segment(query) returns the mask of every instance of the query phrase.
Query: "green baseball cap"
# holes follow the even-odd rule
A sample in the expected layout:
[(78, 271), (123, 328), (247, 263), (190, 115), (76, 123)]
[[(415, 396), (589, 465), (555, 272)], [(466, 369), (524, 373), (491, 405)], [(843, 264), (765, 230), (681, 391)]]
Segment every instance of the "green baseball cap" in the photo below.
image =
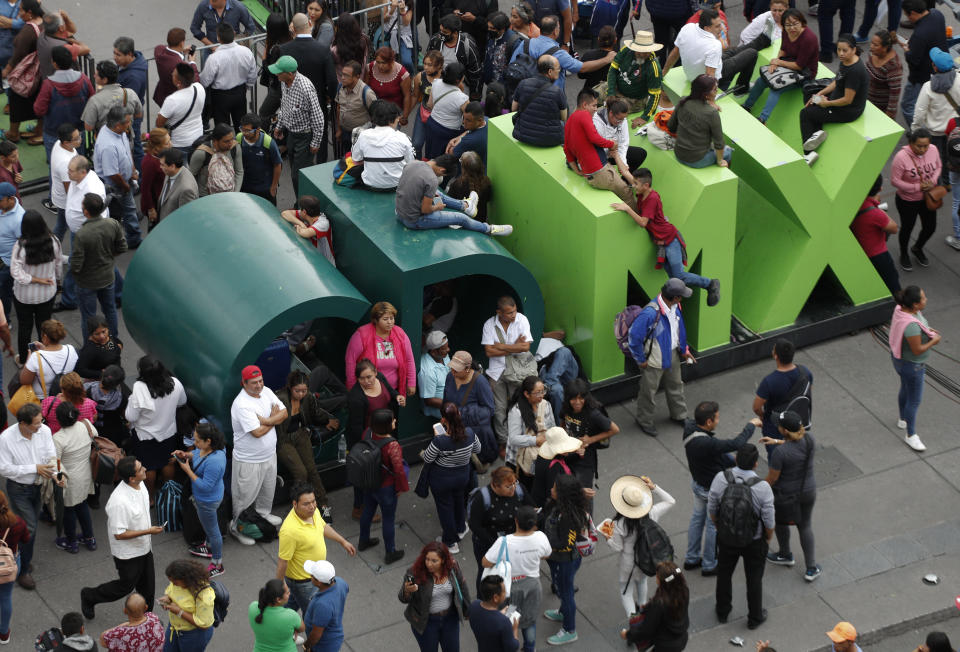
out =
[(276, 62), (268, 67), (269, 72), (275, 74), (291, 72), (296, 72), (298, 68), (297, 60), (292, 57), (293, 56), (285, 55), (279, 58)]

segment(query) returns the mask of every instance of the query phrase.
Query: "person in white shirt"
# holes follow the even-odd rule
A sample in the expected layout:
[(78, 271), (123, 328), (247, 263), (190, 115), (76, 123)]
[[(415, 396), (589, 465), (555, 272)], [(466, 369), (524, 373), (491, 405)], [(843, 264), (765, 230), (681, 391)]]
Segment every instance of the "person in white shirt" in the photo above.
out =
[(204, 128), (202, 114), (206, 96), (206, 92), (203, 86), (195, 80), (196, 74), (195, 68), (186, 63), (179, 63), (173, 71), (173, 81), (178, 90), (171, 94), (164, 100), (156, 119), (156, 126), (166, 128), (170, 133), (171, 145), (183, 151), (185, 155), (189, 154), (191, 145), (203, 134)]
[[(106, 201), (105, 185), (93, 169), (91, 161), (78, 153), (69, 160), (67, 168), (67, 176), (70, 182), (67, 188), (64, 212), (64, 221), (71, 234), (71, 246), (76, 232), (86, 220), (83, 213), (82, 202), (85, 194), (94, 193)], [(76, 281), (68, 262), (64, 271), (63, 291), (59, 300), (54, 307), (54, 311), (75, 309), (78, 304)], [(109, 217), (109, 208), (105, 206), (102, 217)], [(119, 276), (119, 271), (115, 271), (115, 275)], [(119, 283), (116, 287), (122, 287)]]
[(179, 442), (176, 436), (176, 409), (186, 404), (187, 398), (182, 383), (169, 372), (159, 359), (152, 355), (145, 355), (138, 360), (138, 379), (133, 385), (124, 415), (135, 435), (133, 439), (133, 453), (143, 464), (146, 469), (146, 486), (150, 495), (155, 497), (158, 471), (161, 475), (161, 483), (173, 478), (175, 471), (175, 463), (172, 459), (173, 451), (177, 450)]
[(483, 568), (494, 568), (501, 556), (508, 557), (511, 565), (510, 603), (516, 607), (521, 616), (520, 627), (523, 637), (524, 649), (533, 649), (536, 639), (536, 623), (540, 613), (541, 594), (540, 573), (540, 562), (552, 554), (552, 547), (546, 535), (536, 528), (537, 512), (533, 506), (523, 505), (518, 510), (515, 518), (516, 526), (515, 532), (501, 537), (489, 548), (481, 561)]
[(724, 50), (724, 43), (720, 40), (723, 29), (723, 20), (716, 8), (701, 9), (697, 24), (687, 23), (679, 32), (675, 40), (675, 46), (668, 56), (663, 69), (664, 77), (680, 57), (686, 78), (691, 81), (701, 74), (707, 74), (715, 77), (721, 90), (727, 90), (735, 76), (739, 75), (737, 85), (734, 90), (734, 95), (741, 95), (749, 91), (750, 81), (758, 55), (757, 50), (750, 45), (742, 45)]
[(407, 135), (397, 129), (402, 113), (395, 103), (376, 99), (369, 107), (374, 127), (361, 132), (351, 150), (353, 159), (357, 163), (364, 163), (361, 178), (364, 185), (375, 190), (395, 190), (405, 165), (416, 158), (412, 144)]
[(629, 145), (629, 123), (625, 120), (629, 110), (629, 105), (625, 100), (614, 97), (608, 97), (604, 108), (596, 111), (593, 116), (593, 123), (599, 135), (616, 143), (616, 148), (608, 150), (608, 154), (612, 155), (620, 173), (630, 186), (634, 184), (634, 180), (630, 171), (641, 167), (648, 154), (642, 147)]
[(155, 588), (154, 561), (151, 536), (163, 532), (162, 525), (151, 525), (149, 493), (144, 485), (147, 471), (143, 464), (131, 455), (118, 461), (117, 469), (122, 481), (114, 489), (106, 505), (108, 537), (112, 556), (119, 578), (93, 587), (81, 588), (81, 611), (86, 619), (91, 620), (95, 617), (94, 608), (96, 604), (111, 602), (124, 598), (134, 590), (145, 598), (148, 611), (152, 610)]
[(80, 131), (72, 124), (62, 124), (58, 130), (58, 141), (53, 145), (50, 156), (51, 192), (51, 200), (57, 211), (57, 221), (53, 233), (61, 243), (67, 230), (65, 212), (67, 197), (67, 192), (70, 182), (68, 171), (70, 162), (77, 154), (76, 148), (81, 142)]
[[(17, 581), (23, 589), (35, 589), (35, 583), (29, 570), (34, 551), (35, 534), (41, 506), (41, 482), (46, 478), (54, 478), (57, 471), (57, 456), (50, 428), (44, 424), (39, 405), (27, 402), (17, 413), (17, 423), (0, 432), (0, 473), (6, 480), (7, 494), (15, 512), (25, 520), (31, 541), (19, 544), (20, 562), (20, 571)], [(62, 487), (64, 483), (63, 479), (54, 481)]]
[[(20, 370), (19, 379), (21, 385), (31, 385), (38, 399), (42, 400), (49, 395), (55, 379), (74, 370), (78, 357), (78, 353), (73, 345), (60, 343), (66, 338), (67, 334), (64, 324), (57, 319), (49, 319), (40, 324), (40, 341), (33, 343), (33, 352), (29, 354), (24, 367)], [(43, 378), (41, 380), (41, 365)]]
[(782, 16), (788, 7), (788, 0), (771, 0), (769, 10), (756, 16), (741, 33), (739, 45), (748, 46), (758, 50), (764, 49), (782, 37)]
[(606, 527), (598, 530), (607, 538), (607, 542), (613, 550), (620, 552), (619, 567), (619, 595), (624, 609), (628, 618), (639, 611), (647, 601), (647, 577), (641, 569), (635, 565), (635, 547), (644, 527), (642, 522), (645, 517), (656, 522), (677, 503), (672, 496), (654, 483), (646, 476), (637, 477), (628, 475), (617, 479), (611, 486), (610, 500), (618, 514), (612, 522), (612, 531)]
[(217, 27), (217, 37), (220, 44), (210, 55), (206, 61), (200, 75), (200, 83), (206, 88), (209, 95), (211, 113), (215, 124), (222, 123), (231, 125), (239, 131), (241, 119), (246, 112), (246, 100), (247, 88), (253, 86), (257, 78), (257, 64), (251, 49), (234, 42), (235, 34), (233, 27), (224, 20)]
[(241, 373), (243, 387), (231, 405), (231, 419), (234, 435), (234, 442), (231, 484), (232, 506), (231, 535), (244, 545), (253, 545), (255, 541), (239, 532), (236, 521), (242, 511), (253, 505), (258, 514), (277, 527), (282, 526), (283, 520), (271, 513), (276, 481), (277, 467), (276, 445), (277, 441), (275, 426), (286, 420), (288, 413), (273, 391), (265, 386), (260, 368), (254, 365), (245, 366)]
[(508, 380), (502, 377), (506, 367), (506, 356), (521, 353), (529, 353), (533, 340), (529, 322), (525, 316), (518, 312), (515, 300), (510, 296), (503, 296), (498, 301), (496, 315), (487, 320), (483, 326), (481, 343), (489, 360), (489, 365), (486, 374), (491, 382), (494, 398), (494, 430), (502, 447), (507, 443), (507, 406), (510, 399), (519, 388), (522, 381)]

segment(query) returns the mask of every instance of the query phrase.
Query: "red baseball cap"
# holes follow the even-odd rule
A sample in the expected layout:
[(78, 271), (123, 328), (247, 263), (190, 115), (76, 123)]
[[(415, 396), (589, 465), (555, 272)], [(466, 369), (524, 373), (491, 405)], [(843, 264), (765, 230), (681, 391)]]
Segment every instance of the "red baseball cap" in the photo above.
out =
[(262, 375), (260, 368), (254, 365), (249, 365), (244, 367), (241, 373), (242, 379), (245, 382), (253, 378), (261, 377)]

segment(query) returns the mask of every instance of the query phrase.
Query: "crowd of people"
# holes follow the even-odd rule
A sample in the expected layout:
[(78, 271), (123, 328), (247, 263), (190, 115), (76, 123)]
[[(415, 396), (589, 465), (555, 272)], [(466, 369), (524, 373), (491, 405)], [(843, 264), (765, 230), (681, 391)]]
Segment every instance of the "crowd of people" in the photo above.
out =
[[(807, 582), (819, 579), (812, 514), (816, 501), (811, 372), (794, 361), (794, 344), (778, 339), (772, 353), (776, 367), (759, 385), (751, 407), (756, 415), (733, 439), (718, 438), (719, 404), (701, 400), (689, 419), (680, 365), (693, 362), (679, 305), (700, 287), (710, 307), (720, 302), (720, 280), (688, 271), (684, 238), (666, 216), (642, 147), (630, 144), (629, 130), (652, 122), (661, 108), (674, 108), (662, 127), (675, 134), (674, 157), (691, 168), (737, 164), (722, 132), (717, 93), (742, 95), (748, 112), (767, 94), (757, 120), (766, 126), (784, 93), (801, 91), (836, 54), (840, 68), (834, 80), (812, 92), (798, 115), (806, 161), (812, 165), (832, 123), (859, 120), (868, 100), (895, 119), (898, 103), (910, 132), (891, 169), (900, 225), (880, 209), (878, 178), (850, 227), (897, 301), (888, 344), (900, 383), (897, 424), (912, 450), (925, 450), (916, 429), (927, 356), (942, 337), (923, 318), (927, 297), (916, 284), (902, 288), (885, 236), (898, 232), (900, 268), (930, 264), (923, 248), (935, 232), (937, 201), (952, 187), (954, 232), (946, 244), (960, 251), (960, 131), (955, 134), (958, 78), (946, 45), (944, 16), (921, 0), (902, 0), (903, 15), (912, 25), (905, 84), (893, 28), (871, 35), (868, 19), (854, 37), (848, 15), (833, 42), (831, 10), (819, 13), (820, 38), (785, 0), (744, 4), (749, 24), (735, 46), (721, 3), (647, 3), (655, 32), (638, 31), (620, 46), (614, 25), (599, 30), (598, 50), (573, 57), (576, 7), (564, 1), (515, 4), (508, 15), (473, 0), (449, 0), (437, 14), (421, 64), (411, 36), (421, 17), (401, 0), (376, 11), (381, 37), (372, 40), (349, 12), (335, 17), (327, 0), (312, 0), (294, 16), (269, 15), (262, 57), (236, 39), (259, 31), (244, 5), (228, 0), (200, 2), (188, 31), (205, 46), (198, 55), (178, 27), (154, 50), (156, 123), (143, 125), (149, 65), (130, 37), (119, 37), (90, 80), (78, 70), (78, 59), (89, 54), (67, 12), (47, 10), (36, 0), (20, 0), (13, 14), (0, 16), (0, 57), (4, 78), (18, 80), (35, 61), (36, 84), (11, 83), (7, 94), (11, 126), (0, 145), (0, 341), (21, 367), (8, 389), (15, 422), (0, 435), (0, 526), (18, 571), (0, 579), (0, 644), (10, 642), (14, 584), (32, 591), (35, 541), (41, 519), (56, 525), (55, 547), (71, 555), (98, 551), (91, 510), (103, 505), (116, 579), (80, 590), (80, 611), (64, 615), (59, 628), (63, 649), (96, 649), (83, 627), (100, 605), (123, 600), (125, 622), (102, 633), (98, 644), (110, 650), (206, 650), (227, 610), (225, 533), (242, 546), (278, 539), (277, 567), (247, 611), (258, 649), (339, 650), (349, 583), (326, 558), (328, 541), (352, 556), (380, 545), (371, 528), (380, 523), (385, 566), (405, 558), (396, 536), (398, 501), (412, 486), (396, 432), (400, 408), (418, 400), (434, 429), (414, 491), (433, 498), (442, 534), (418, 551), (397, 592), (416, 643), (424, 652), (457, 650), (462, 621), (467, 620), (482, 650), (534, 650), (539, 619), (557, 623), (551, 646), (578, 641), (575, 577), (599, 540), (618, 553), (618, 593), (628, 624), (619, 635), (662, 651), (685, 649), (690, 623), (686, 572), (716, 578), (715, 615), (722, 624), (731, 615), (733, 571), (743, 557), (750, 630), (765, 622), (762, 581), (766, 564), (794, 566), (790, 527), (797, 527)], [(310, 375), (295, 370), (275, 393), (255, 365), (244, 367), (230, 416), (231, 438), (190, 410), (183, 384), (152, 354), (141, 358), (131, 387), (122, 369), (117, 310), (123, 287), (115, 257), (137, 247), (148, 232), (178, 208), (204, 195), (243, 191), (275, 204), (286, 157), (298, 205), (281, 216), (334, 265), (335, 239), (318, 198), (298, 194), (299, 171), (331, 157), (352, 159), (354, 186), (395, 195), (396, 218), (413, 230), (453, 227), (507, 237), (514, 227), (489, 222), (497, 212), (487, 166), (487, 119), (514, 111), (514, 138), (535, 147), (561, 147), (568, 168), (591, 187), (616, 193), (615, 207), (648, 231), (668, 279), (654, 300), (632, 313), (622, 347), (641, 369), (634, 419), (643, 433), (656, 438), (655, 399), (662, 385), (672, 420), (681, 426), (694, 504), (683, 561), (675, 565), (672, 545), (657, 521), (677, 500), (649, 477), (624, 476), (609, 484), (614, 518), (593, 523), (600, 456), (620, 429), (594, 397), (562, 332), (545, 334), (538, 346), (516, 298), (503, 295), (477, 334), (489, 363), (485, 368), (447, 338), (457, 306), (449, 288), (437, 286), (424, 314), (425, 336), (419, 361), (391, 303), (380, 300), (346, 346), (343, 382), (319, 364)], [(314, 444), (341, 432), (360, 535), (355, 545), (333, 528), (334, 514), (314, 457)], [(46, 149), (54, 227), (19, 202), (21, 140)], [(169, 584), (158, 598), (151, 538), (164, 531), (169, 504), (178, 518), (195, 520), (196, 539), (163, 571)], [(692, 89), (673, 106), (662, 90), (662, 77), (679, 62)], [(71, 347), (55, 310), (80, 309), (82, 348)], [(842, 621), (827, 634), (837, 651), (859, 650), (855, 627)], [(457, 559), (470, 533), (477, 576), (467, 578)], [(541, 609), (543, 559), (559, 609)], [(570, 112), (564, 82), (573, 73), (586, 81)], [(780, 50), (752, 81), (759, 51), (778, 42)], [(273, 513), (279, 477), (291, 504), (283, 517)], [(749, 442), (761, 427), (768, 475), (757, 476), (760, 448)], [(259, 83), (267, 89), (261, 107), (248, 111), (249, 89)], [(953, 648), (935, 631), (924, 646), (937, 652)], [(16, 349), (5, 316), (16, 310)]]

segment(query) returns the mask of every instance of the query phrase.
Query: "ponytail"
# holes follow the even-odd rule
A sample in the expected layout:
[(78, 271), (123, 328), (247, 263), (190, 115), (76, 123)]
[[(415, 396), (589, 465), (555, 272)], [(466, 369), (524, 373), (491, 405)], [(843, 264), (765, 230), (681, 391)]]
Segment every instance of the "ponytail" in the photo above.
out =
[(268, 581), (264, 587), (260, 589), (258, 596), (258, 601), (259, 613), (255, 618), (256, 624), (262, 624), (264, 612), (267, 607), (271, 606), (279, 599), (283, 596), (285, 586), (283, 580), (274, 578)]
[(922, 300), (921, 289), (915, 285), (909, 285), (893, 295), (897, 303), (903, 308), (910, 309)]

